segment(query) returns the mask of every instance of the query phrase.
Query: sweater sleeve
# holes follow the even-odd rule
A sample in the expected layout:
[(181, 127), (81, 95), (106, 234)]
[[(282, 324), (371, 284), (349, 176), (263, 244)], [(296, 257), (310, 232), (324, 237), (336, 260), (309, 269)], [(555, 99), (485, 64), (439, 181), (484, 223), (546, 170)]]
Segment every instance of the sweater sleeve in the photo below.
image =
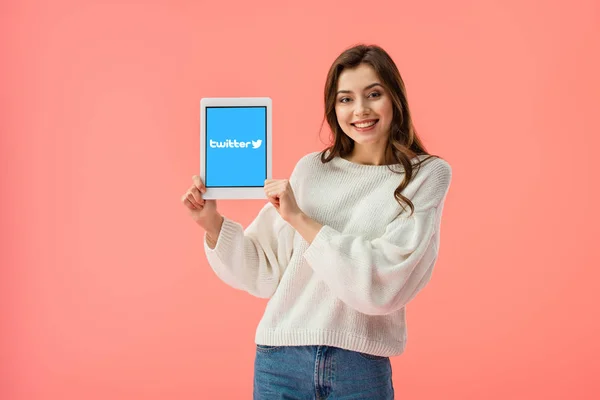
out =
[(411, 216), (401, 216), (392, 221), (386, 228), (382, 236), (373, 240), (368, 240), (360, 236), (342, 233), (327, 225), (323, 226), (303, 255), (315, 272), (341, 300), (358, 311), (370, 315), (385, 315), (396, 311), (406, 306), (429, 281), (438, 256), (439, 242), (439, 232), (443, 203), (450, 183), (451, 175), (449, 166), (430, 175), (414, 197), (415, 211)]
[[(225, 217), (214, 249), (209, 248), (204, 234), (204, 248), (207, 259), (215, 274), (224, 282), (234, 288), (245, 291), (259, 298), (270, 298), (275, 292), (292, 256), (295, 230), (283, 220), (273, 205), (268, 201), (245, 231), (240, 224)], [(290, 176), (290, 183), (296, 192), (298, 189), (298, 177), (303, 173), (304, 157), (295, 166)]]
[(267, 203), (260, 211), (252, 223), (244, 230), (240, 224), (225, 217), (215, 248), (211, 249), (208, 245), (204, 234), (204, 247), (207, 259), (215, 274), (224, 282), (234, 288), (245, 291), (259, 298), (270, 298), (275, 291), (291, 257), (293, 238), (293, 230), (280, 216), (271, 203)]

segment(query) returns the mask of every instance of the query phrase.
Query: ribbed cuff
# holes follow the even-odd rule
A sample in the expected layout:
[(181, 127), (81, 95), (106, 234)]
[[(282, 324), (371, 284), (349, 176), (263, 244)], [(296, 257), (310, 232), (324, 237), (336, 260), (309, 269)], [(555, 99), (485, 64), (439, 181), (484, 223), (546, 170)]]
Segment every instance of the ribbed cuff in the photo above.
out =
[(207, 254), (213, 254), (220, 258), (218, 259), (223, 259), (221, 256), (225, 253), (231, 251), (235, 236), (239, 233), (240, 230), (243, 230), (242, 226), (238, 223), (223, 216), (223, 221), (219, 235), (214, 249), (212, 249), (208, 246), (207, 239), (207, 234), (205, 231), (204, 238), (204, 247)]

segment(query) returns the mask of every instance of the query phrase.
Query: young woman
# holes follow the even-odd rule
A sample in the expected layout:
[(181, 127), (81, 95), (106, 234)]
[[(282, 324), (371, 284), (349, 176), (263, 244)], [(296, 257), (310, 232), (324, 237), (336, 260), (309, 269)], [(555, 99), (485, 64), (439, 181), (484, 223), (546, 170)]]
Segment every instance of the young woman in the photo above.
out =
[(413, 126), (403, 81), (395, 64), (388, 54), (378, 46), (359, 45), (344, 51), (331, 66), (325, 85), (325, 116), (333, 135), (333, 144), (321, 152), (310, 153), (299, 160), (289, 179), (267, 180), (264, 189), (269, 200), (247, 228), (219, 214), (215, 201), (203, 200), (204, 186), (197, 175), (182, 198), (192, 217), (205, 230), (204, 247), (208, 261), (217, 276), (230, 286), (269, 300), (256, 332), (254, 399), (394, 399), (390, 358), (403, 352), (407, 341), (405, 307), (429, 281), (439, 251), (442, 211), (451, 180), (451, 166), (441, 158), (427, 153)]

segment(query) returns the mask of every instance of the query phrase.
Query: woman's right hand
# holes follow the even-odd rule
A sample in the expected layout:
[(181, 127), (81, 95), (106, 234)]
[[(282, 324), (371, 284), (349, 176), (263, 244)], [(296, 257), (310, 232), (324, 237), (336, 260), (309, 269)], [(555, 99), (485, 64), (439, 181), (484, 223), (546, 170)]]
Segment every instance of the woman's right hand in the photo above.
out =
[(220, 232), (220, 225), (222, 218), (217, 210), (216, 200), (207, 200), (203, 199), (203, 195), (206, 191), (206, 187), (199, 176), (195, 175), (192, 179), (193, 183), (181, 198), (182, 203), (187, 207), (194, 221), (203, 227), (206, 231), (216, 233)]

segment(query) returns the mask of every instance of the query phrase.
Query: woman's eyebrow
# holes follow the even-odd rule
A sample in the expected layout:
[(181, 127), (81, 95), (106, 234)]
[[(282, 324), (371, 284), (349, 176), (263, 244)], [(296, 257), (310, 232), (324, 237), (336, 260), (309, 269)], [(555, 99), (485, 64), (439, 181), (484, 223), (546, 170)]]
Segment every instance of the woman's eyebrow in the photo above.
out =
[[(363, 90), (367, 90), (371, 88), (376, 86), (380, 86), (383, 87), (381, 84), (376, 82), (377, 83), (373, 83), (365, 87)], [(352, 93), (352, 91), (348, 90), (340, 90), (336, 93), (338, 94), (343, 93)]]

